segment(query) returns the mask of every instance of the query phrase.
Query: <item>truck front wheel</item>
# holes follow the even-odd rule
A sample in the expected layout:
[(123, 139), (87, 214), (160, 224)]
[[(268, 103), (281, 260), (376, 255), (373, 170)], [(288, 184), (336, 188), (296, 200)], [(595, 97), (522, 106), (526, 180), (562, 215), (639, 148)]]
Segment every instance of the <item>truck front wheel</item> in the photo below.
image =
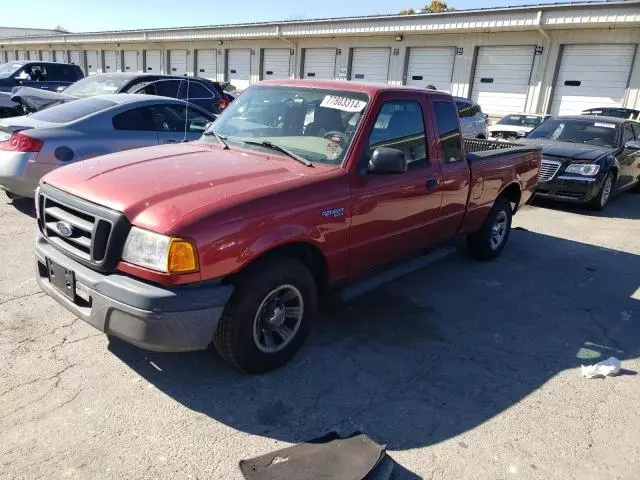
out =
[(307, 268), (295, 259), (279, 257), (260, 262), (241, 274), (235, 283), (235, 290), (223, 314), (214, 336), (214, 345), (219, 354), (230, 364), (247, 373), (263, 373), (280, 367), (294, 356), (303, 344), (310, 330), (317, 303), (317, 288), (313, 277)]
[(499, 256), (506, 244), (508, 240), (511, 228), (512, 218), (512, 208), (510, 202), (504, 197), (499, 197), (494, 204), (492, 209), (480, 230), (467, 236), (467, 248), (473, 257), (483, 260), (492, 260)]

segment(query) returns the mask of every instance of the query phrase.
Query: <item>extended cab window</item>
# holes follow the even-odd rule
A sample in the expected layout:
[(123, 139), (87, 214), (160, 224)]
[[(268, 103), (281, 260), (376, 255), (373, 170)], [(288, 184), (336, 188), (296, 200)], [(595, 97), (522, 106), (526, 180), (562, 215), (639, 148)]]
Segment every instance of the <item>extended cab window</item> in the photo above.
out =
[(435, 101), (434, 107), (438, 129), (442, 159), (445, 164), (458, 162), (463, 160), (460, 130), (456, 113), (456, 108), (453, 103), (440, 101)]
[(369, 139), (369, 155), (378, 147), (385, 147), (398, 149), (403, 151), (407, 159), (409, 169), (428, 166), (425, 129), (421, 105), (417, 102), (407, 101), (394, 101), (385, 103), (379, 113)]

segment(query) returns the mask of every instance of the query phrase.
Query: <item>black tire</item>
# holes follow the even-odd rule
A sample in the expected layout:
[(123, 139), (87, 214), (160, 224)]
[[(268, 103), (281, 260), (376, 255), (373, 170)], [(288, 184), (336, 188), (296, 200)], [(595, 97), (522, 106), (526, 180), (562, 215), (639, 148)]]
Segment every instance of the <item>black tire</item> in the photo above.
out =
[[(235, 290), (224, 312), (214, 335), (213, 343), (220, 356), (233, 366), (247, 373), (264, 373), (280, 367), (291, 359), (301, 347), (309, 333), (317, 305), (317, 287), (311, 272), (301, 263), (295, 259), (283, 257), (275, 257), (256, 264), (241, 274), (234, 283)], [(274, 291), (285, 286), (293, 286), (301, 296), (302, 302), (301, 320), (296, 323), (297, 328), (286, 345), (276, 352), (264, 352), (260, 346), (260, 333), (253, 333), (261, 331), (264, 336), (264, 331), (256, 327), (258, 310)], [(284, 342), (276, 331), (276, 338)], [(270, 334), (272, 341), (274, 333)]]
[[(599, 211), (603, 211), (606, 207), (610, 200), (613, 193), (615, 182), (615, 177), (612, 172), (608, 172), (597, 195), (594, 199), (589, 202), (588, 207), (594, 210)], [(607, 182), (611, 183), (607, 192)]]
[[(480, 260), (492, 260), (498, 257), (507, 244), (511, 229), (512, 217), (513, 214), (511, 204), (506, 197), (499, 197), (495, 202), (493, 207), (481, 228), (476, 232), (472, 233), (467, 236), (467, 248), (471, 256)], [(498, 228), (500, 224), (504, 229), (499, 242), (496, 242), (494, 227)]]

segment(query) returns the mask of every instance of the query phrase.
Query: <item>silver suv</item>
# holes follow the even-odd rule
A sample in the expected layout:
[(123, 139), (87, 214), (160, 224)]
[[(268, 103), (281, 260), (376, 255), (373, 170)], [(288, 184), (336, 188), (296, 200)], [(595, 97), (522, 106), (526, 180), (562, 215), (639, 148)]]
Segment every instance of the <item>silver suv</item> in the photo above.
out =
[(480, 106), (472, 101), (462, 97), (453, 97), (457, 107), (462, 133), (464, 137), (473, 138), (479, 138), (486, 139), (489, 137), (488, 130), (488, 115), (484, 114)]

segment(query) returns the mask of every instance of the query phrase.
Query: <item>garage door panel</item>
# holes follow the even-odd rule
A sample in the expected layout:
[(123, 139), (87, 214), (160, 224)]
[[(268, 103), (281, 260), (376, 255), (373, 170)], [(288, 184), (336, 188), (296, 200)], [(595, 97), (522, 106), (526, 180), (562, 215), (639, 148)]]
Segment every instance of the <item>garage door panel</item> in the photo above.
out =
[(145, 52), (145, 71), (148, 73), (161, 73), (162, 67), (162, 55), (160, 50), (149, 50)]
[(423, 87), (427, 85), (434, 85), (437, 89), (449, 92), (451, 91), (451, 79), (455, 56), (455, 51), (454, 47), (410, 47), (408, 54), (406, 80), (406, 84), (412, 86)]
[(139, 72), (140, 68), (138, 61), (138, 51), (123, 51), (124, 62), (124, 66), (123, 71), (128, 72)]
[(120, 52), (114, 51), (104, 51), (104, 63), (105, 73), (112, 73), (118, 71), (118, 53)]
[(586, 109), (601, 106), (621, 106), (625, 96), (635, 51), (635, 45), (611, 44), (601, 44), (597, 45), (568, 45), (564, 46), (557, 77), (554, 86), (553, 98), (550, 110), (552, 114), (577, 114)]
[(290, 61), (291, 55), (289, 49), (263, 49), (263, 64), (262, 79), (286, 79), (290, 78)]
[(169, 59), (170, 67), (170, 73), (173, 75), (187, 75), (187, 50), (170, 50), (170, 61)]
[(305, 49), (303, 75), (304, 78), (326, 79), (335, 79), (336, 49), (332, 48), (324, 49), (318, 48), (316, 49)]
[(215, 80), (217, 73), (217, 54), (216, 50), (210, 49), (197, 50), (197, 70), (196, 75), (201, 77), (210, 79)]
[(387, 83), (390, 57), (390, 49), (386, 48), (354, 48), (353, 52), (351, 68), (351, 79), (361, 81), (379, 83)]
[(251, 50), (247, 49), (230, 49), (228, 52), (228, 73), (227, 71), (228, 80), (232, 85), (239, 89), (243, 89), (248, 87), (251, 81)]
[(89, 75), (98, 73), (101, 69), (99, 65), (99, 55), (97, 51), (86, 51), (87, 71)]
[(477, 57), (472, 90), (472, 99), (480, 105), (484, 112), (494, 115), (502, 115), (524, 111), (535, 50), (532, 46), (513, 46), (491, 47), (480, 47)]

